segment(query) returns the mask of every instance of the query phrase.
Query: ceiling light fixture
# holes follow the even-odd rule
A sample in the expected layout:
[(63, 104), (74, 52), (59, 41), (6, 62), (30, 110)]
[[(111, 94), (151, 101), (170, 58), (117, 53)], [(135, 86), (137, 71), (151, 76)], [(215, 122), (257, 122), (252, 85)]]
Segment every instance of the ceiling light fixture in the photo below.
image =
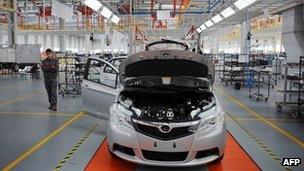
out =
[(234, 5), (240, 10), (241, 10), (254, 3), (256, 0), (239, 0), (235, 2)]
[(223, 18), (218, 14), (212, 18), (212, 21), (215, 23), (217, 23), (223, 20)]
[(111, 19), (112, 22), (116, 24), (118, 24), (120, 20), (120, 19), (117, 15), (113, 15)]
[(207, 27), (203, 24), (200, 26), (200, 28), (203, 32)]
[(214, 24), (211, 20), (207, 20), (209, 21), (205, 22), (205, 25), (208, 27), (210, 27), (214, 25)]
[(221, 12), (221, 15), (226, 18), (227, 18), (233, 15), (234, 13), (235, 15), (235, 11), (230, 7), (227, 8)]
[(198, 33), (201, 33), (202, 31), (199, 26), (196, 30)]
[(103, 5), (97, 0), (85, 0), (84, 3), (84, 4), (95, 11), (98, 11)]
[(111, 17), (112, 13), (107, 7), (103, 7), (100, 13), (100, 14), (106, 18), (107, 19), (109, 19)]

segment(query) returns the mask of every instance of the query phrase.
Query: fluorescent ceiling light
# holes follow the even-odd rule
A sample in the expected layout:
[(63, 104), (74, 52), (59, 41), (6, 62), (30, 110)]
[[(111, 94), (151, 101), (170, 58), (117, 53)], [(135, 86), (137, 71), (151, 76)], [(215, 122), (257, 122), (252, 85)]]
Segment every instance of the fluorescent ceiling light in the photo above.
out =
[(223, 18), (218, 14), (219, 15), (214, 16), (212, 19), (212, 20), (214, 23), (218, 23), (218, 22), (222, 21)]
[(106, 18), (107, 19), (109, 19), (111, 17), (112, 13), (107, 7), (103, 7), (100, 13), (100, 14)]
[(209, 21), (205, 22), (205, 25), (208, 27), (210, 27), (214, 25), (214, 24), (211, 20), (207, 20)]
[(240, 10), (241, 10), (254, 3), (256, 0), (239, 0), (235, 2), (234, 5)]
[(195, 30), (199, 33), (203, 32), (202, 31), (199, 27)]
[(120, 18), (118, 16), (114, 15), (113, 15), (111, 19), (112, 22), (116, 24), (118, 24), (120, 20)]
[(203, 32), (207, 27), (203, 24), (200, 26), (200, 28)]
[(85, 5), (89, 7), (95, 11), (98, 11), (102, 6), (102, 4), (97, 0), (85, 0), (84, 3)]
[(226, 18), (227, 18), (233, 15), (234, 13), (235, 15), (235, 11), (230, 7), (226, 8), (223, 12), (222, 10), (221, 14), (222, 15)]

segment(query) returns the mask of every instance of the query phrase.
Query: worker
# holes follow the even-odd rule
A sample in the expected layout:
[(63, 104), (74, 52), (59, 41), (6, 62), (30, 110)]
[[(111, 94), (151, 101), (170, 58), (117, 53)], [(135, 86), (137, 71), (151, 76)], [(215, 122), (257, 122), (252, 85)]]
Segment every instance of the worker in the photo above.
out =
[(48, 99), (50, 104), (49, 109), (52, 109), (53, 111), (57, 111), (57, 79), (59, 67), (59, 63), (58, 60), (55, 55), (52, 51), (51, 49), (47, 49), (46, 52), (46, 57), (42, 62), (42, 63), (41, 67), (43, 72), (44, 78), (45, 87), (48, 95)]

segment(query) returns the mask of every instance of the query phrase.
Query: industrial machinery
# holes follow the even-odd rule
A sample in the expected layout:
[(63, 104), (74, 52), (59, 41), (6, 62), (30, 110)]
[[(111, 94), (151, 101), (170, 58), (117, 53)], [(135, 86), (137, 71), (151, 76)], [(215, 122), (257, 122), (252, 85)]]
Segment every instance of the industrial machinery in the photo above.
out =
[(41, 45), (37, 44), (23, 44), (21, 45), (16, 45), (12, 48), (7, 48), (9, 47), (4, 48), (0, 48), (0, 70), (3, 69), (8, 69), (14, 71), (12, 72), (17, 72), (20, 70), (18, 69), (23, 69), (27, 66), (32, 66), (30, 67), (36, 66), (37, 68), (37, 64), (39, 64), (41, 60), (40, 49)]
[(71, 95), (74, 97), (77, 95), (81, 94), (81, 83), (83, 78), (85, 62), (86, 58), (82, 56), (80, 57), (76, 56), (75, 54), (65, 53), (66, 54), (61, 53), (57, 53), (57, 56), (59, 60), (58, 88), (59, 92), (63, 97), (66, 95)]
[(304, 86), (303, 70), (304, 66), (304, 57), (300, 57), (299, 59), (299, 63), (288, 63), (283, 66), (284, 73), (282, 73), (282, 85), (281, 83), (280, 88), (278, 91), (278, 95), (276, 103), (276, 107), (279, 112), (281, 112), (285, 109), (289, 109), (291, 112), (291, 116), (294, 118), (299, 118), (303, 116), (304, 112), (303, 100), (304, 98), (303, 92)]

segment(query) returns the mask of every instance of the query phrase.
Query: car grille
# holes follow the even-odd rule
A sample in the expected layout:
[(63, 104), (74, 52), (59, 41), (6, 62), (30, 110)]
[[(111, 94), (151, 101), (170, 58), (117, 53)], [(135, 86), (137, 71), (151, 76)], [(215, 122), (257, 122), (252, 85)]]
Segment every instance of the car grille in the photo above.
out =
[(189, 152), (158, 152), (152, 151), (142, 150), (143, 155), (145, 159), (149, 160), (160, 161), (185, 161), (187, 157), (188, 153)]
[(192, 134), (194, 132), (190, 132), (189, 130), (189, 126), (185, 127), (173, 128), (170, 132), (166, 133), (162, 133), (158, 128), (144, 125), (138, 124), (136, 124), (137, 131), (145, 135), (156, 138), (157, 139), (166, 140), (170, 140), (184, 137)]

